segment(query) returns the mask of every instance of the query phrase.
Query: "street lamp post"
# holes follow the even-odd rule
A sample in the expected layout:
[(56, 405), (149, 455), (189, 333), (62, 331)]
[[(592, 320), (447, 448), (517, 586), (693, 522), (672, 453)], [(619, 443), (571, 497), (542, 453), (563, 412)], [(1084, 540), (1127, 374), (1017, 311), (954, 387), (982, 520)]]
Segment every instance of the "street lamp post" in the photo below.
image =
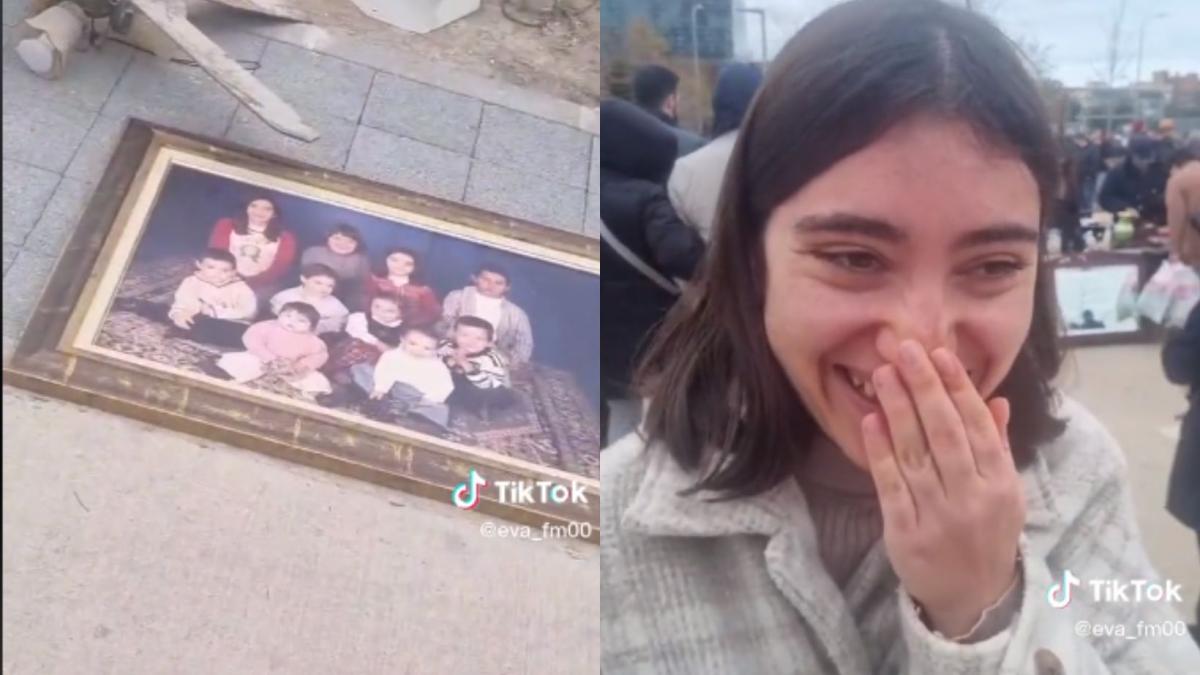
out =
[(760, 21), (761, 53), (762, 57), (761, 63), (765, 65), (767, 61), (767, 40), (766, 33), (765, 10), (760, 8), (737, 8), (736, 11), (747, 14), (758, 14)]
[(697, 13), (704, 10), (703, 4), (693, 4), (691, 11), (691, 28), (692, 36), (693, 68), (695, 81), (698, 85), (700, 81), (699, 54), (697, 31)]
[(1142, 22), (1139, 33), (1138, 52), (1136, 70), (1136, 75), (1135, 84), (1139, 84), (1141, 80), (1144, 40), (1144, 34), (1149, 23), (1155, 19), (1167, 17), (1167, 12), (1158, 12), (1146, 17)]

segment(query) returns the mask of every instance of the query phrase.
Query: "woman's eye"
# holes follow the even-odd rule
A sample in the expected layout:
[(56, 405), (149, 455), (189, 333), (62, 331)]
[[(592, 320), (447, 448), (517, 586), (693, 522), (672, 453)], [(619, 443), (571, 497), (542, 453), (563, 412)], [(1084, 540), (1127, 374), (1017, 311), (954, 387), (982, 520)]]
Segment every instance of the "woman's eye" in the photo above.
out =
[(815, 254), (821, 259), (840, 268), (854, 272), (873, 272), (882, 270), (884, 266), (883, 260), (875, 254), (862, 251), (842, 251), (838, 252), (822, 252)]
[(1001, 279), (1009, 277), (1021, 271), (1025, 267), (1025, 263), (1016, 260), (1002, 259), (997, 260), (992, 260), (981, 263), (968, 271), (968, 275), (988, 280)]

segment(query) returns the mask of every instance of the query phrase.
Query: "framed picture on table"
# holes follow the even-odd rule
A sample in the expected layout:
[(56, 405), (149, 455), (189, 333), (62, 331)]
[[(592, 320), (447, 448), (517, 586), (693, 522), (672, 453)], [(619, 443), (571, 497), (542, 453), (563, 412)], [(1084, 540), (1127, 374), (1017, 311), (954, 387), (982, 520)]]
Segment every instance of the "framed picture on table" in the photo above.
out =
[[(599, 246), (589, 239), (135, 120), (131, 121), (5, 372), (7, 382), (160, 424), (431, 496), (528, 524), (598, 522), (599, 392)], [(509, 488), (531, 482), (533, 498)]]
[(1157, 259), (1143, 252), (1090, 252), (1082, 256), (1058, 259), (1053, 268), (1055, 292), (1060, 312), (1062, 337), (1065, 344), (1075, 346), (1141, 342), (1153, 339), (1153, 331), (1139, 316), (1136, 309), (1137, 294), (1148, 277), (1153, 264)]

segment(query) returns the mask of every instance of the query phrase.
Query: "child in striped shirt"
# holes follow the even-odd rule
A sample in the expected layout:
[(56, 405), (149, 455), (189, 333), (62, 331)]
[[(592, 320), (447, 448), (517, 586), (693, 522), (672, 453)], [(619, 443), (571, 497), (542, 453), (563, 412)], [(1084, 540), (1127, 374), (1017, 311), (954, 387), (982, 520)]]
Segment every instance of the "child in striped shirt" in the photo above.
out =
[(457, 317), (451, 339), (443, 341), (438, 351), (452, 375), (454, 390), (446, 402), (484, 417), (491, 411), (501, 409), (512, 404), (515, 398), (511, 385), (507, 360), (494, 346), (494, 328), (487, 320), (471, 315)]

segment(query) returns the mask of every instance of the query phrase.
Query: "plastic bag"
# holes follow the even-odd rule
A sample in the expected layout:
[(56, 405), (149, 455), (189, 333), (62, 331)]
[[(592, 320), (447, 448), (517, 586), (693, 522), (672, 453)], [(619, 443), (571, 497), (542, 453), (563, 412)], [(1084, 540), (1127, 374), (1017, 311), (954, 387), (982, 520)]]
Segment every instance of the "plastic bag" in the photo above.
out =
[(1138, 297), (1138, 275), (1134, 270), (1127, 275), (1118, 296), (1116, 309), (1118, 321), (1124, 321), (1136, 315), (1138, 311), (1137, 303)]
[(1147, 283), (1138, 297), (1136, 305), (1139, 314), (1152, 322), (1169, 326), (1182, 326), (1189, 312), (1200, 298), (1200, 279), (1194, 269), (1187, 265), (1179, 262), (1164, 261)]

